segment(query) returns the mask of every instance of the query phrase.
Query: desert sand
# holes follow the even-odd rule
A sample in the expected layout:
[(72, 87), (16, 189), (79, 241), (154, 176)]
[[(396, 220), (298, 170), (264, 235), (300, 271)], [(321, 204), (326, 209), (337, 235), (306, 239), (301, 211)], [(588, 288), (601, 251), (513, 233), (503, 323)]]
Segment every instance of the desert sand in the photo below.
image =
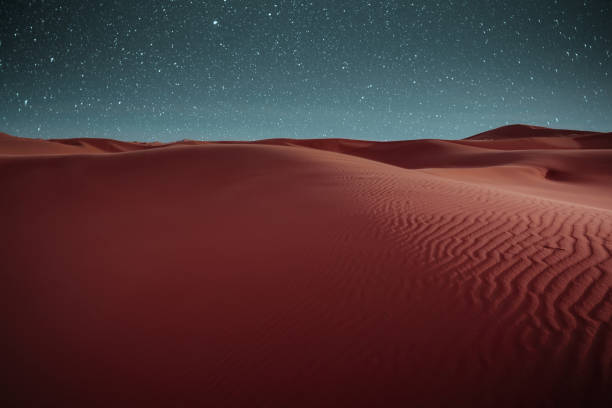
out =
[(253, 142), (145, 144), (99, 139), (34, 140), (0, 134), (0, 260), (2, 406), (130, 406), (287, 407), (610, 406), (612, 398), (612, 133), (579, 132), (516, 125), (496, 129), (461, 141), (422, 140), (387, 143), (337, 139), (309, 140), (276, 139)]

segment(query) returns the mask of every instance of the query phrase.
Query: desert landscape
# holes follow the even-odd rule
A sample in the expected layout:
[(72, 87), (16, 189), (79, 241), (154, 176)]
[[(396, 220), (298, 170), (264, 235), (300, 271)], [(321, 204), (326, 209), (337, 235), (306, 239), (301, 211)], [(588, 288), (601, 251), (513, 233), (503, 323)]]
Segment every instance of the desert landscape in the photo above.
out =
[(382, 142), (341, 139), (275, 139), (247, 142), (128, 143), (107, 139), (26, 139), (0, 133), (1, 305), (3, 406), (131, 406), (290, 407), (611, 406), (612, 393), (612, 134), (511, 125), (461, 140), (421, 140)]

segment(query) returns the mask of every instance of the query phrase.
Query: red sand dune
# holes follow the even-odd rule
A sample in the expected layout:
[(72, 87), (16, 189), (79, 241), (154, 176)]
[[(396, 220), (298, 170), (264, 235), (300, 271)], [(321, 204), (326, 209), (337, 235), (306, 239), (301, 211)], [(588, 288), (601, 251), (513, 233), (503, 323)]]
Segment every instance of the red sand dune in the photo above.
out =
[(611, 406), (612, 391), (612, 134), (513, 126), (494, 130), (463, 141), (428, 140), (382, 143), (348, 140), (269, 140), (252, 143), (209, 143), (139, 144), (100, 139), (36, 140), (0, 135), (1, 286), (2, 406), (269, 406), (281, 407), (346, 406)]

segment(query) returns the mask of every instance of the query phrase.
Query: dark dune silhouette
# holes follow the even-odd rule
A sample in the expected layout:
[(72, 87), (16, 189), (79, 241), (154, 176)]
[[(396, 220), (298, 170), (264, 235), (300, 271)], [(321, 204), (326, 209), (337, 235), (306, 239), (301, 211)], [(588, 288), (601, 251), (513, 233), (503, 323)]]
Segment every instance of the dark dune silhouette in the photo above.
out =
[(251, 142), (145, 144), (101, 139), (34, 140), (0, 134), (0, 189), (2, 282), (0, 286), (4, 406), (365, 406), (610, 406), (612, 393), (612, 134), (559, 130), (517, 125), (500, 128), (461, 141), (423, 140), (385, 143), (342, 139), (308, 140), (276, 139)]

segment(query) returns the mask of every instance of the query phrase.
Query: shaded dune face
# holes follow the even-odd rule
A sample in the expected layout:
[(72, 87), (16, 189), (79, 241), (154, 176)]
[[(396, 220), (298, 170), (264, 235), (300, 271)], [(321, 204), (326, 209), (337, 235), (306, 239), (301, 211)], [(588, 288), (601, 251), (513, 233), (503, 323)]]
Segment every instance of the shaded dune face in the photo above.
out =
[[(0, 211), (4, 227), (0, 235), (2, 352), (5, 406), (446, 406), (608, 406), (612, 401), (612, 153), (609, 134), (578, 134), (537, 137), (525, 126), (523, 136), (495, 140), (376, 142), (340, 140), (295, 141), (276, 140), (253, 143), (184, 143), (152, 145), (99, 140), (39, 141), (0, 136)], [(580, 144), (588, 136), (590, 148)]]

